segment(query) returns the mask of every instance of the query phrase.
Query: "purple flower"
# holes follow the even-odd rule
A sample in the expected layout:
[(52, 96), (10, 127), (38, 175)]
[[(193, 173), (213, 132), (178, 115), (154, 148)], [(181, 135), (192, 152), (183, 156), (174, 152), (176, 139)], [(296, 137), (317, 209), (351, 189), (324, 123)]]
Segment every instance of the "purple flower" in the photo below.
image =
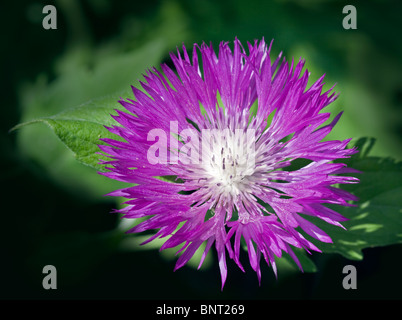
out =
[[(178, 75), (164, 63), (159, 72), (155, 67), (145, 75), (145, 82), (140, 82), (144, 91), (132, 87), (135, 98), (119, 101), (128, 112), (116, 110), (118, 115), (113, 117), (120, 124), (107, 129), (120, 139), (101, 139), (108, 144), (98, 146), (111, 160), (103, 162), (108, 170), (104, 175), (133, 185), (113, 192), (109, 195), (127, 198), (126, 207), (118, 211), (127, 219), (148, 217), (128, 232), (136, 233), (151, 230), (158, 231), (145, 242), (167, 237), (160, 250), (182, 245), (175, 270), (186, 264), (202, 244), (206, 243), (200, 263), (200, 267), (208, 251), (214, 245), (217, 253), (223, 287), (227, 277), (226, 253), (244, 271), (240, 258), (241, 237), (247, 247), (249, 262), (261, 281), (260, 254), (276, 273), (275, 256), (280, 258), (285, 251), (303, 269), (291, 247), (302, 248), (308, 251), (321, 251), (302, 235), (301, 231), (322, 242), (332, 242), (331, 238), (305, 217), (317, 217), (331, 224), (342, 227), (340, 222), (348, 220), (324, 204), (350, 206), (350, 200), (358, 200), (352, 195), (334, 186), (340, 184), (357, 183), (358, 179), (343, 174), (356, 171), (332, 160), (348, 157), (357, 150), (346, 148), (349, 141), (322, 141), (340, 118), (340, 113), (328, 125), (322, 126), (330, 117), (330, 113), (319, 112), (338, 97), (330, 91), (322, 93), (323, 76), (307, 89), (309, 72), (302, 72), (304, 61), (288, 64), (281, 54), (272, 62), (270, 58), (271, 48), (263, 40), (248, 44), (247, 51), (236, 38), (232, 51), (227, 43), (220, 43), (218, 55), (211, 46), (195, 44), (190, 55), (184, 46), (182, 54), (170, 55)], [(294, 170), (289, 166), (297, 160), (301, 164)]]

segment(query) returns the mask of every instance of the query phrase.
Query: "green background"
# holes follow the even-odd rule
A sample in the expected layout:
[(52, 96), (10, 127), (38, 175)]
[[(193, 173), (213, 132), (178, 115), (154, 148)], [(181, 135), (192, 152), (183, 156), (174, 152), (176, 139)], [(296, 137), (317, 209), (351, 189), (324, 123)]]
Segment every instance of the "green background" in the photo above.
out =
[[(358, 1), (354, 2), (325, 0), (227, 1), (120, 1), (96, 0), (64, 1), (55, 2), (27, 1), (10, 2), (1, 5), (1, 27), (3, 39), (1, 53), (1, 140), (2, 152), (0, 177), (2, 185), (1, 243), (3, 256), (0, 273), (0, 298), (5, 299), (185, 299), (193, 298), (271, 299), (402, 299), (402, 277), (399, 272), (402, 259), (400, 244), (363, 249), (364, 259), (360, 261), (346, 259), (338, 254), (313, 254), (317, 272), (301, 274), (293, 265), (282, 263), (277, 281), (271, 269), (262, 263), (262, 284), (259, 288), (256, 275), (245, 262), (246, 273), (242, 273), (232, 261), (228, 261), (228, 280), (222, 293), (220, 289), (219, 269), (215, 257), (210, 255), (204, 268), (197, 272), (191, 264), (173, 273), (175, 261), (172, 252), (160, 253), (155, 249), (138, 249), (138, 238), (122, 238), (121, 234), (127, 226), (121, 225), (118, 216), (109, 212), (117, 205), (113, 200), (102, 195), (115, 188), (116, 184), (96, 174), (94, 170), (79, 163), (48, 127), (39, 122), (9, 133), (11, 128), (21, 122), (52, 115), (90, 100), (128, 90), (131, 84), (135, 85), (147, 68), (169, 62), (169, 53), (184, 42), (189, 48), (195, 42), (212, 42), (216, 48), (220, 41), (232, 41), (237, 36), (243, 43), (264, 37), (267, 42), (274, 38), (273, 53), (282, 51), (288, 60), (304, 57), (313, 81), (325, 73), (328, 90), (335, 82), (340, 96), (330, 109), (334, 112), (344, 110), (344, 115), (328, 138), (338, 139), (372, 137), (376, 140), (370, 155), (402, 159), (402, 44), (400, 40), (402, 5), (401, 1)], [(357, 267), (358, 290), (344, 290), (342, 286), (342, 268), (349, 263)], [(57, 267), (58, 290), (44, 290), (42, 286), (42, 268), (49, 264)], [(57, 30), (45, 30), (42, 26), (42, 7), (52, 3), (57, 9)], [(357, 12), (357, 30), (344, 30), (342, 8), (348, 4), (356, 5)], [(116, 103), (113, 95), (109, 104)]]

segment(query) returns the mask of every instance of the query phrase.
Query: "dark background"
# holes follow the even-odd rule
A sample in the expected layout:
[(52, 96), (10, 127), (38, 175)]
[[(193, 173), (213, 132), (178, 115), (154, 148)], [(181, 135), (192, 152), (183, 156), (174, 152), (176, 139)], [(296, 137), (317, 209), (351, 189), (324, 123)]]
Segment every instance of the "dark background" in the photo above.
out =
[[(162, 37), (166, 39), (160, 61), (170, 62), (168, 53), (184, 42), (190, 47), (193, 42), (211, 41), (216, 46), (221, 40), (232, 41), (236, 35), (243, 43), (264, 37), (267, 42), (274, 38), (274, 52), (283, 50), (286, 57), (303, 55), (316, 80), (325, 71), (330, 84), (338, 82), (342, 96), (334, 107), (345, 109), (344, 119), (334, 133), (338, 138), (372, 136), (378, 140), (372, 152), (377, 156), (387, 156), (400, 159), (402, 154), (402, 43), (400, 39), (402, 28), (402, 3), (398, 1), (321, 1), (317, 0), (247, 1), (134, 1), (85, 0), (48, 2), (36, 1), (9, 1), (1, 6), (1, 111), (0, 121), (2, 149), (0, 179), (2, 187), (1, 198), (2, 256), (0, 274), (0, 298), (5, 299), (295, 299), (402, 299), (400, 267), (402, 262), (401, 245), (365, 249), (363, 261), (350, 261), (336, 254), (312, 255), (319, 272), (303, 274), (290, 268), (281, 270), (277, 281), (271, 269), (262, 263), (262, 284), (259, 288), (256, 275), (245, 261), (246, 274), (242, 273), (232, 262), (228, 260), (228, 280), (222, 293), (220, 289), (219, 267), (213, 256), (207, 268), (199, 271), (187, 266), (173, 273), (175, 259), (156, 250), (122, 250), (118, 248), (119, 237), (114, 234), (119, 218), (110, 212), (116, 205), (113, 199), (90, 197), (80, 194), (56, 179), (49, 169), (54, 164), (44, 163), (32, 156), (19, 141), (18, 132), (8, 130), (23, 120), (30, 104), (26, 87), (45, 75), (49, 88), (63, 73), (56, 68), (57, 61), (73, 49), (97, 52), (104, 50), (134, 51), (153, 37)], [(342, 269), (348, 263), (357, 267), (358, 290), (344, 290), (342, 286)], [(357, 30), (343, 30), (342, 25), (342, 7), (351, 3), (357, 7)], [(57, 30), (43, 30), (42, 25), (42, 7), (53, 3), (57, 9)], [(57, 290), (45, 290), (42, 286), (42, 268), (49, 264), (57, 267)], [(83, 63), (91, 69), (90, 55)]]

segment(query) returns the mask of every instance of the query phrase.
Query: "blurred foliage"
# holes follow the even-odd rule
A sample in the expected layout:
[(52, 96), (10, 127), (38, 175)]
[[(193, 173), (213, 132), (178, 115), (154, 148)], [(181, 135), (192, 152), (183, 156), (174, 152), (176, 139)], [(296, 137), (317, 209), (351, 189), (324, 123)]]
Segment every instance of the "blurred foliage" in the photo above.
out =
[[(147, 68), (169, 61), (169, 52), (182, 44), (212, 42), (215, 47), (223, 40), (232, 41), (236, 35), (243, 43), (264, 37), (267, 42), (274, 38), (273, 53), (283, 51), (288, 60), (304, 57), (313, 82), (326, 72), (327, 90), (335, 83), (339, 98), (329, 109), (334, 112), (345, 110), (343, 116), (328, 138), (337, 139), (375, 137), (376, 143), (371, 147), (370, 157), (352, 160), (362, 168), (372, 170), (363, 179), (365, 184), (378, 183), (382, 190), (354, 190), (362, 199), (356, 219), (362, 218), (363, 228), (351, 230), (351, 234), (375, 236), (379, 232), (389, 234), (389, 242), (374, 241), (376, 246), (393, 243), (400, 235), (378, 227), (379, 222), (370, 220), (374, 215), (389, 214), (399, 223), (401, 186), (399, 161), (402, 155), (402, 45), (400, 40), (402, 3), (397, 1), (363, 1), (356, 3), (358, 30), (343, 30), (342, 25), (342, 9), (349, 2), (336, 0), (216, 1), (211, 0), (191, 1), (182, 0), (162, 1), (60, 0), (55, 2), (31, 1), (8, 2), (1, 5), (3, 38), (1, 54), (2, 94), (4, 115), (0, 117), (2, 153), (0, 178), (5, 190), (3, 194), (3, 251), (6, 257), (2, 265), (1, 298), (10, 298), (220, 298), (401, 298), (402, 278), (399, 274), (400, 245), (363, 249), (363, 261), (351, 261), (337, 254), (313, 255), (305, 262), (314, 273), (300, 274), (291, 262), (282, 259), (277, 281), (270, 269), (263, 264), (262, 286), (258, 287), (256, 276), (248, 266), (244, 275), (233, 263), (229, 261), (229, 278), (222, 294), (219, 289), (219, 273), (216, 261), (209, 256), (205, 268), (197, 271), (188, 266), (172, 273), (175, 260), (169, 252), (161, 256), (156, 250), (133, 250), (142, 239), (126, 235), (117, 215), (109, 213), (117, 203), (102, 195), (117, 187), (116, 183), (94, 173), (93, 169), (76, 161), (74, 153), (63, 145), (50, 129), (57, 130), (54, 120), (72, 121), (91, 120), (93, 136), (105, 132), (100, 123), (85, 114), (71, 118), (70, 108), (87, 107), (102, 100), (103, 106), (116, 107), (119, 96), (127, 97), (131, 85), (135, 85)], [(342, 289), (342, 269), (345, 264), (355, 264), (358, 271), (358, 290), (351, 292)], [(42, 288), (42, 268), (49, 263), (55, 265), (58, 271), (58, 290), (47, 291)], [(42, 7), (47, 4), (54, 4), (58, 11), (58, 30), (43, 30), (42, 25)], [(20, 122), (42, 120), (9, 133), (10, 129)], [(360, 244), (349, 258), (362, 258), (360, 249), (367, 247)]]
[(362, 249), (371, 247), (402, 243), (402, 196), (402, 162), (389, 158), (371, 156), (370, 152), (375, 143), (374, 139), (361, 138), (356, 143), (356, 147), (360, 152), (343, 162), (350, 167), (360, 171), (360, 174), (353, 174), (361, 180), (358, 184), (345, 185), (341, 187), (357, 196), (359, 200), (355, 207), (343, 207), (333, 206), (333, 209), (349, 219), (342, 224), (347, 230), (328, 225), (319, 219), (314, 219), (313, 223), (321, 228), (324, 228), (333, 240), (332, 244), (323, 244), (318, 245), (324, 253), (337, 252), (349, 259), (356, 260), (363, 259)]

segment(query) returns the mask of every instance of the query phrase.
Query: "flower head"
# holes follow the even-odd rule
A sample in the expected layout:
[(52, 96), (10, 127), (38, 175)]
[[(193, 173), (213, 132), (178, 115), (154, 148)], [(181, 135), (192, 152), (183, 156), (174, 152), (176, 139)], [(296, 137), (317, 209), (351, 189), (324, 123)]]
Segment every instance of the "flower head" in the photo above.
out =
[[(232, 51), (228, 43), (221, 42), (217, 55), (212, 46), (195, 44), (191, 54), (184, 48), (171, 56), (177, 74), (164, 63), (160, 71), (154, 68), (145, 75), (145, 82), (141, 82), (143, 91), (133, 87), (134, 98), (119, 101), (127, 111), (117, 111), (118, 115), (113, 117), (120, 124), (107, 129), (119, 136), (119, 140), (103, 139), (107, 144), (99, 147), (111, 160), (104, 162), (109, 171), (102, 174), (134, 185), (109, 194), (128, 198), (127, 206), (119, 211), (128, 219), (148, 217), (129, 232), (158, 231), (146, 241), (167, 237), (161, 249), (182, 246), (175, 270), (185, 265), (202, 244), (206, 244), (200, 263), (200, 267), (208, 251), (214, 245), (217, 253), (223, 288), (227, 275), (226, 254), (244, 271), (240, 259), (240, 243), (242, 237), (247, 248), (250, 264), (261, 280), (260, 264), (261, 255), (276, 273), (275, 256), (280, 258), (285, 251), (301, 266), (291, 247), (302, 248), (308, 251), (321, 251), (302, 235), (301, 231), (322, 242), (331, 242), (331, 238), (305, 217), (314, 216), (339, 227), (347, 219), (324, 205), (329, 203), (347, 206), (354, 196), (333, 186), (338, 184), (355, 183), (357, 178), (341, 175), (354, 170), (332, 160), (348, 157), (357, 150), (346, 148), (349, 141), (322, 141), (339, 119), (340, 113), (327, 125), (330, 115), (320, 111), (336, 99), (332, 89), (323, 93), (323, 76), (307, 89), (309, 72), (303, 72), (304, 60), (290, 64), (280, 55), (272, 62), (270, 57), (271, 45), (267, 46), (264, 40), (248, 43), (247, 51), (236, 38)], [(303, 163), (293, 170), (291, 166), (296, 161)]]

